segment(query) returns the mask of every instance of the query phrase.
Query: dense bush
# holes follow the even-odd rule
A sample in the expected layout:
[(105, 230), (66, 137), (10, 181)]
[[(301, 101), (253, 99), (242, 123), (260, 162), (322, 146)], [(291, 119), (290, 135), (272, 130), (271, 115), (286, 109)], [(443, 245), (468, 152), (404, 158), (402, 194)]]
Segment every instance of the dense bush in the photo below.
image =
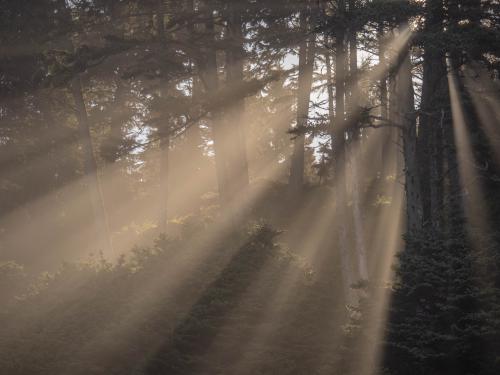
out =
[(62, 374), (219, 374), (288, 374), (327, 373), (332, 338), (337, 334), (337, 325), (332, 320), (335, 295), (330, 290), (315, 280), (313, 272), (296, 257), (275, 244), (276, 231), (265, 225), (259, 224), (242, 233), (208, 241), (209, 229), (196, 231), (174, 240), (159, 238), (151, 248), (138, 248), (115, 265), (97, 256), (85, 263), (64, 265), (56, 274), (43, 276), (32, 290), (3, 312), (6, 323), (0, 329), (0, 367), (3, 373), (11, 375)]
[(472, 232), (470, 237), (465, 236), (463, 231), (447, 236), (437, 232), (425, 233), (407, 238), (407, 248), (400, 255), (389, 318), (385, 364), (392, 374), (424, 375), (459, 374), (498, 374), (500, 370), (500, 358), (497, 351), (500, 346), (500, 289), (495, 280), (496, 270), (499, 265), (498, 248), (493, 241), (476, 236)]

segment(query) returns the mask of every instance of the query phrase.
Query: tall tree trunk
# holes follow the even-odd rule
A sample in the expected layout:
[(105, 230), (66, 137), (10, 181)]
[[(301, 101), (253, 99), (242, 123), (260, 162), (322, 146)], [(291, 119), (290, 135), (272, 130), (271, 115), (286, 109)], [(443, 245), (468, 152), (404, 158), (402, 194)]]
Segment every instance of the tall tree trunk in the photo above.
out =
[[(446, 179), (445, 184), (446, 186), (445, 215), (444, 225), (447, 233), (455, 233), (462, 230), (467, 214), (475, 210), (477, 215), (473, 215), (476, 219), (484, 215), (487, 210), (483, 206), (480, 195), (477, 189), (477, 181), (470, 181), (466, 181), (467, 178), (474, 180), (475, 171), (467, 170), (471, 166), (459, 165), (457, 150), (459, 140), (461, 139), (461, 143), (462, 157), (474, 159), (469, 141), (468, 136), (463, 134), (458, 137), (454, 132), (466, 132), (465, 116), (460, 96), (460, 86), (456, 71), (457, 67), (455, 57), (451, 57), (449, 61), (448, 71), (449, 88), (451, 113), (446, 114), (443, 110), (443, 132), (444, 160), (446, 164)], [(474, 206), (474, 210), (467, 210), (467, 205), (464, 200), (462, 191), (467, 182), (469, 183), (468, 189), (475, 199)], [(479, 229), (483, 229), (481, 225), (477, 225)]]
[[(358, 168), (360, 162), (359, 158), (360, 154), (359, 150), (360, 146), (360, 135), (357, 118), (359, 117), (357, 102), (359, 99), (360, 91), (358, 87), (357, 78), (358, 71), (357, 66), (357, 40), (355, 30), (349, 30), (349, 57), (350, 85), (349, 100), (347, 105), (349, 122), (350, 122), (349, 130), (351, 137), (348, 147), (349, 153), (349, 161), (351, 173), (352, 201), (352, 205), (354, 228), (354, 234), (355, 246), (358, 269), (359, 276), (361, 280), (368, 280), (368, 270), (364, 228), (361, 210), (360, 184), (359, 180), (360, 176)], [(351, 1), (349, 6), (354, 7), (353, 1)], [(350, 8), (351, 11), (355, 8)]]
[(84, 180), (89, 192), (92, 209), (100, 246), (107, 252), (113, 254), (113, 249), (111, 236), (99, 178), (97, 164), (93, 150), (89, 121), (83, 96), (81, 82), (79, 75), (71, 81), (71, 91), (75, 105), (78, 126), (79, 136), (82, 148), (84, 159), (84, 171), (85, 175)]
[[(210, 113), (211, 117), (211, 125), (214, 153), (215, 165), (219, 196), (219, 200), (221, 207), (227, 207), (230, 202), (230, 192), (228, 188), (230, 181), (227, 163), (229, 162), (230, 156), (227, 138), (227, 132), (225, 128), (227, 124), (224, 120), (221, 108), (213, 108)], [(206, 96), (209, 97), (215, 95), (219, 88), (219, 83), (217, 59), (217, 51), (214, 46), (215, 38), (215, 28), (212, 9), (208, 1), (203, 1), (201, 11), (206, 18), (204, 34), (207, 39), (205, 42), (205, 48), (201, 49), (203, 58), (199, 61), (201, 79), (204, 84)]]
[[(443, 51), (429, 43), (424, 46), (424, 57), (421, 112), (419, 122), (418, 150), (422, 198), (423, 212), (423, 222), (430, 223), (437, 231), (441, 226), (441, 217), (443, 198), (442, 179), (443, 173), (442, 136), (443, 112), (447, 105), (446, 69)], [(442, 33), (443, 14), (442, 3), (437, 0), (430, 0), (427, 2), (426, 29), (429, 33)]]
[(406, 208), (406, 232), (410, 234), (417, 232), (422, 227), (422, 205), (420, 187), (420, 177), (418, 171), (416, 144), (417, 140), (416, 121), (414, 114), (415, 109), (411, 67), (410, 53), (408, 52), (402, 55), (403, 61), (398, 67), (394, 75), (395, 84), (394, 117), (394, 124), (400, 126), (402, 133), (405, 182)]
[[(355, 304), (355, 295), (351, 287), (354, 281), (352, 270), (351, 255), (348, 245), (346, 220), (347, 214), (347, 200), (345, 164), (345, 132), (346, 128), (345, 113), (346, 60), (345, 43), (345, 31), (341, 21), (336, 29), (336, 59), (335, 66), (336, 70), (335, 74), (336, 80), (336, 118), (334, 151), (335, 163), (335, 190), (336, 194), (335, 205), (335, 217), (337, 221), (337, 238), (339, 249), (341, 263), (341, 267), (346, 304), (350, 305)], [(339, 17), (345, 17), (345, 4), (344, 0), (339, 0)]]
[[(459, 91), (462, 87), (457, 72), (460, 67), (460, 57), (461, 51), (457, 49), (451, 51), (448, 60), (446, 61), (448, 84), (448, 90), (451, 112), (449, 121), (443, 121), (443, 151), (447, 177), (445, 185), (446, 194), (445, 205), (445, 215), (446, 219), (445, 224), (447, 232), (450, 233), (462, 229), (465, 219), (467, 208), (462, 196), (463, 184), (465, 176), (461, 176), (461, 168), (459, 167), (457, 151), (457, 136), (454, 129), (456, 126), (458, 132), (465, 129), (463, 110)], [(459, 27), (458, 23), (460, 19), (460, 10), (458, 0), (447, 0), (448, 14), (448, 21), (451, 26), (455, 28)], [(480, 27), (480, 1), (472, 0), (468, 5), (467, 13), (472, 23), (476, 27)], [(469, 56), (472, 60), (480, 61), (481, 57), (480, 50), (473, 46), (469, 52)], [(468, 138), (464, 136), (462, 142), (462, 151), (469, 149), (470, 156), (473, 157), (469, 146), (467, 146)], [(469, 185), (472, 195), (480, 195), (475, 193), (476, 181), (472, 181), (472, 186)], [(483, 206), (476, 200), (475, 205), (476, 210), (482, 210), (477, 206)], [(475, 217), (485, 216), (484, 206), (481, 213)], [(468, 173), (470, 177), (476, 173)], [(443, 120), (446, 116), (443, 111)], [(452, 101), (455, 101), (455, 109)]]
[[(114, 254), (111, 233), (110, 229), (99, 177), (97, 163), (93, 149), (92, 140), (88, 115), (82, 90), (81, 76), (78, 73), (69, 83), (69, 89), (75, 105), (75, 114), (77, 119), (79, 138), (83, 153), (84, 176), (83, 181), (88, 190), (92, 211), (98, 245), (109, 254)], [(74, 52), (74, 44), (69, 36), (61, 39), (61, 47)], [(72, 19), (71, 11), (69, 7), (61, 6), (67, 19)]]
[(334, 79), (332, 71), (332, 67), (331, 54), (330, 50), (325, 51), (325, 58), (327, 78), (327, 83), (328, 105), (329, 123), (329, 127), (330, 141), (332, 149), (332, 156), (333, 154), (333, 150), (335, 135), (335, 125), (334, 127), (335, 119), (335, 113), (334, 94), (333, 90), (334, 86)]
[[(214, 145), (216, 173), (221, 207), (228, 208), (236, 208), (235, 203), (239, 193), (245, 190), (249, 183), (245, 138), (243, 124), (241, 120), (244, 109), (244, 92), (236, 92), (239, 96), (235, 101), (223, 108), (213, 108), (211, 112), (212, 134)], [(229, 10), (226, 29), (229, 40), (229, 46), (226, 51), (226, 72), (227, 84), (230, 89), (235, 89), (242, 86), (243, 80), (244, 56), (243, 41), (243, 23), (239, 9), (231, 5)], [(205, 16), (205, 35), (208, 39), (202, 51), (203, 59), (199, 61), (200, 71), (200, 76), (204, 84), (207, 97), (214, 96), (220, 87), (219, 83), (217, 61), (217, 51), (214, 47), (215, 37), (215, 28), (212, 5), (207, 0), (201, 4), (201, 10)]]
[[(379, 63), (384, 72), (380, 80), (380, 116), (383, 121), (389, 121), (388, 110), (388, 96), (387, 75), (386, 46), (386, 37), (383, 23), (379, 23), (378, 30), (379, 58)], [(386, 172), (385, 166), (389, 163), (389, 159), (388, 151), (390, 147), (391, 135), (390, 137), (391, 132), (389, 128), (381, 128), (379, 133), (380, 141), (380, 172)], [(385, 176), (385, 173), (381, 174)]]
[[(313, 34), (302, 41), (299, 47), (299, 66), (298, 79), (297, 104), (296, 127), (299, 133), (295, 135), (289, 180), (290, 190), (293, 196), (302, 190), (304, 178), (305, 146), (305, 136), (304, 131), (307, 125), (310, 97), (312, 85), (314, 65), (315, 47), (315, 36)], [(304, 34), (307, 34), (309, 29), (310, 16), (307, 11), (302, 10), (300, 16), (300, 28)]]
[[(190, 166), (190, 174), (198, 174), (200, 166), (203, 156), (203, 152), (201, 148), (203, 141), (199, 122), (195, 121), (187, 128), (185, 133), (187, 150)], [(198, 77), (193, 73), (191, 89), (192, 93), (192, 101), (195, 106), (202, 96), (202, 86)], [(193, 114), (193, 118), (198, 118), (201, 114), (199, 111)]]
[[(189, 152), (192, 156), (193, 162), (195, 169), (197, 163), (202, 156), (202, 153), (199, 146), (202, 144), (202, 138), (199, 123), (197, 122), (190, 125), (186, 131), (186, 136)], [(194, 106), (200, 100), (203, 94), (202, 82), (200, 80), (200, 69), (194, 61), (190, 61), (190, 66), (192, 73), (191, 96)], [(190, 40), (196, 40), (199, 25), (198, 25), (189, 19), (186, 22), (186, 27), (188, 31)], [(196, 18), (194, 0), (186, 0), (185, 5), (185, 11), (186, 15), (191, 15)], [(196, 119), (202, 114), (198, 112), (193, 115)]]
[[(402, 135), (399, 128), (394, 126), (391, 126), (384, 129), (386, 138), (384, 145), (384, 176), (392, 176), (396, 178), (400, 176), (403, 166), (402, 154), (399, 147)], [(396, 124), (398, 120), (399, 103), (399, 99), (397, 96), (396, 79), (397, 71), (401, 64), (401, 51), (392, 49), (388, 51), (389, 57), (392, 63), (388, 67), (389, 71), (387, 77), (388, 84), (387, 89), (388, 98), (387, 119), (389, 124), (392, 125)], [(394, 28), (390, 35), (395, 39), (398, 39), (398, 31)]]

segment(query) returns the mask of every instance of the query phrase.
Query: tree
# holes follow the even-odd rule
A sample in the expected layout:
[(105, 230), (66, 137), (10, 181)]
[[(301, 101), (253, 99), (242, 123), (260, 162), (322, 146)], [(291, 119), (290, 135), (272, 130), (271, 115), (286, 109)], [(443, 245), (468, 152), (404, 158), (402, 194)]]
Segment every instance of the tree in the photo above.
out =
[(304, 40), (300, 42), (299, 51), (298, 84), (297, 91), (296, 129), (297, 133), (294, 139), (293, 153), (291, 159), (289, 183), (292, 194), (296, 195), (302, 189), (304, 176), (305, 148), (305, 131), (307, 127), (307, 122), (309, 114), (309, 106), (311, 90), (313, 79), (316, 37), (311, 31), (314, 18), (314, 10), (312, 4), (308, 4), (308, 7), (300, 11), (300, 29), (303, 35)]

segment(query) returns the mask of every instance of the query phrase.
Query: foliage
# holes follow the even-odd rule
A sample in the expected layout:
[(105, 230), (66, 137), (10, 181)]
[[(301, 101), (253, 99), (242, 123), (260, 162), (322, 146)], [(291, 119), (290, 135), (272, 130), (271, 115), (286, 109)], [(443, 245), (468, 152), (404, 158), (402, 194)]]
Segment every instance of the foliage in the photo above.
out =
[[(277, 232), (266, 225), (257, 224), (240, 235), (232, 236), (212, 248), (204, 247), (198, 250), (215, 253), (205, 263), (194, 266), (192, 235), (203, 237), (203, 233), (190, 233), (185, 239), (171, 240), (160, 238), (151, 248), (136, 248), (131, 256), (114, 265), (99, 256), (79, 264), (65, 264), (58, 272), (40, 280), (36, 292), (9, 309), (0, 336), (0, 366), (7, 374), (52, 374), (63, 371), (75, 374), (137, 374), (165, 372), (170, 374), (221, 373), (285, 374), (306, 373), (308, 368), (318, 368), (318, 361), (328, 350), (320, 340), (335, 332), (335, 327), (325, 332), (325, 314), (321, 307), (331, 298), (326, 291), (310, 280), (310, 271), (293, 255), (274, 243)], [(257, 346), (247, 345), (252, 336), (268, 324), (271, 336)], [(283, 278), (294, 280), (293, 293), (285, 299), (275, 294), (287, 292), (280, 289)], [(265, 315), (268, 310), (278, 309), (282, 312), (278, 319), (266, 322)], [(182, 288), (173, 290), (182, 279)], [(248, 350), (257, 351), (246, 357)], [(187, 271), (179, 273), (179, 267)]]
[(500, 290), (492, 278), (491, 268), (500, 261), (496, 246), (483, 240), (472, 243), (463, 235), (458, 234), (452, 238), (446, 238), (436, 232), (434, 235), (424, 234), (407, 239), (407, 249), (400, 255), (391, 307), (390, 324), (388, 328), (386, 365), (391, 369), (391, 373), (422, 374), (497, 374), (500, 364), (498, 356), (493, 348), (498, 347), (500, 338)]

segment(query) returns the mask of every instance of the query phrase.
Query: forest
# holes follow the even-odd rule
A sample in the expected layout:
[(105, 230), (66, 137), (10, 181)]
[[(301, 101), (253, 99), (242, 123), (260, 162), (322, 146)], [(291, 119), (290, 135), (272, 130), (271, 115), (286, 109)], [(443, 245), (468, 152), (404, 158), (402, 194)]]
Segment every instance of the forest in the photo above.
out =
[(500, 375), (500, 0), (0, 0), (0, 375)]

